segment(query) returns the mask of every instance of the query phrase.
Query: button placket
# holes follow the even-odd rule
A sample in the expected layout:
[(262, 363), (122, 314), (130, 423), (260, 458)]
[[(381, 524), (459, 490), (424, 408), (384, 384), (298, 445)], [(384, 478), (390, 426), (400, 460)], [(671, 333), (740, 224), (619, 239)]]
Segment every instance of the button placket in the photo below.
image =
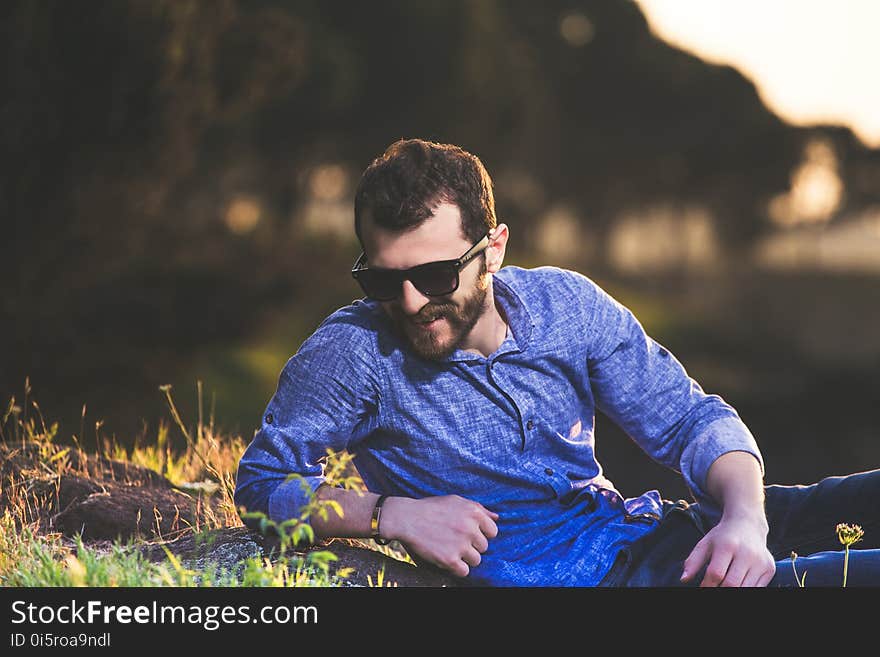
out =
[(528, 425), (528, 430), (532, 429), (534, 425), (530, 419), (526, 424), (524, 421), (526, 413), (523, 412), (523, 407), (512, 394), (507, 391), (503, 385), (503, 377), (499, 377), (499, 374), (495, 366), (497, 362), (496, 360), (487, 360), (487, 380), (505, 395), (517, 412), (522, 433), (522, 442), (521, 449), (525, 449), (527, 434), (526, 428)]

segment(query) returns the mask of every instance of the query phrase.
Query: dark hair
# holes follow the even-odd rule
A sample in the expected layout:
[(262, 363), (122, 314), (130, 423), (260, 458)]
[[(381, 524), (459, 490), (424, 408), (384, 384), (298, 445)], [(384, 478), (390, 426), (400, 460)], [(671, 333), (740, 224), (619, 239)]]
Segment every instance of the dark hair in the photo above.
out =
[(480, 159), (457, 146), (426, 141), (419, 139), (402, 139), (390, 145), (383, 154), (374, 160), (363, 173), (355, 193), (355, 231), (363, 248), (362, 221), (367, 215), (375, 225), (387, 230), (402, 232), (418, 226), (431, 216), (436, 207), (444, 202), (454, 203), (461, 212), (464, 237), (474, 242), (497, 225), (491, 179)]

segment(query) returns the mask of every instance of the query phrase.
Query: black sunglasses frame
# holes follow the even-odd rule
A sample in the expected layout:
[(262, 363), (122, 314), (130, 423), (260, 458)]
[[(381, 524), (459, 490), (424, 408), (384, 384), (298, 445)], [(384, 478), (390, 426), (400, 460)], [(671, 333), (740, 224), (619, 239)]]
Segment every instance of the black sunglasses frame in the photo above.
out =
[[(489, 245), (489, 235), (486, 234), (466, 251), (463, 255), (456, 259), (433, 261), (402, 270), (367, 267), (365, 263), (365, 253), (362, 252), (353, 265), (351, 272), (354, 279), (358, 281), (367, 296), (378, 301), (390, 301), (400, 296), (404, 280), (410, 280), (419, 291), (427, 296), (445, 296), (451, 294), (457, 290), (460, 284), (460, 272), (470, 261), (485, 250)], [(440, 267), (449, 267), (455, 274), (455, 280), (454, 287), (448, 291), (441, 294), (430, 294), (423, 290), (410, 278), (420, 270)], [(397, 281), (397, 293), (390, 297), (378, 297), (369, 294), (361, 278), (361, 274), (367, 271), (381, 272), (396, 275)]]

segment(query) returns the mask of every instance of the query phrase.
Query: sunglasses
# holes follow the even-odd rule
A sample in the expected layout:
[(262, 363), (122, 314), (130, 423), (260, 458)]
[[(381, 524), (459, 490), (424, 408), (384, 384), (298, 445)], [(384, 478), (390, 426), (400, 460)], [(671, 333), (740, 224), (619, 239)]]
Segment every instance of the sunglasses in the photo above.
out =
[(378, 301), (391, 301), (400, 295), (404, 280), (409, 280), (418, 291), (427, 296), (443, 296), (453, 293), (460, 284), (459, 273), (467, 263), (488, 247), (489, 243), (488, 234), (483, 237), (458, 259), (428, 262), (405, 270), (374, 268), (367, 268), (365, 254), (361, 253), (351, 271), (352, 275), (358, 282), (367, 296)]

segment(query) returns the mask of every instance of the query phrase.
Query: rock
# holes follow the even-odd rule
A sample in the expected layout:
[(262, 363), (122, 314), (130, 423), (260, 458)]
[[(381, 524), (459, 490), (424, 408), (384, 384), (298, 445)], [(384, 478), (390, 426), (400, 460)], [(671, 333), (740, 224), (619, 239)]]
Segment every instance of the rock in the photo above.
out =
[[(66, 536), (81, 534), (84, 540), (176, 537), (206, 521), (197, 507), (197, 499), (172, 488), (124, 484), (111, 480), (92, 481), (73, 476), (61, 475), (59, 490), (72, 497), (68, 504), (62, 507), (62, 511), (51, 518), (51, 526)], [(98, 490), (85, 494), (96, 486)]]
[(371, 577), (374, 586), (377, 581), (378, 573), (384, 569), (384, 583), (404, 587), (452, 587), (461, 585), (461, 581), (444, 571), (426, 564), (417, 566), (402, 560), (391, 557), (372, 549), (361, 547), (355, 542), (335, 538), (319, 548), (328, 550), (338, 557), (338, 561), (332, 562), (332, 569), (353, 568), (353, 575), (346, 580), (352, 585), (369, 586), (367, 575)]
[[(167, 558), (163, 546), (179, 558), (185, 567), (203, 573), (211, 566), (230, 573), (240, 573), (244, 561), (252, 557), (264, 557), (276, 562), (280, 555), (278, 538), (266, 537), (245, 527), (235, 527), (188, 534), (174, 541), (149, 544), (142, 549), (144, 556), (153, 561), (161, 561)], [(405, 587), (437, 587), (458, 586), (460, 582), (450, 575), (429, 565), (416, 566), (406, 561), (390, 556), (371, 548), (367, 542), (344, 539), (333, 539), (321, 542), (307, 549), (287, 550), (287, 558), (307, 557), (308, 553), (317, 550), (327, 550), (336, 556), (338, 560), (330, 562), (329, 571), (333, 575), (346, 568), (354, 569), (352, 574), (340, 581), (343, 586), (363, 586), (376, 585), (379, 573), (383, 571), (384, 584)]]
[(264, 556), (264, 551), (262, 537), (244, 527), (235, 527), (202, 531), (198, 533), (190, 532), (172, 541), (150, 542), (140, 548), (142, 554), (150, 561), (161, 562), (167, 559), (166, 549), (180, 559), (184, 567), (202, 573), (210, 566), (229, 572), (238, 572), (243, 562), (250, 558)]
[(58, 477), (58, 486), (57, 491), (58, 509), (63, 511), (72, 505), (85, 499), (95, 493), (102, 493), (106, 492), (106, 488), (96, 481), (88, 478), (74, 475), (63, 475)]
[(23, 521), (37, 523), (70, 537), (80, 534), (85, 541), (143, 538), (176, 538), (182, 533), (201, 526), (205, 522), (206, 500), (201, 494), (190, 495), (174, 488), (173, 483), (160, 474), (145, 467), (49, 443), (23, 442), (0, 443), (0, 509), (14, 507), (24, 514)]

